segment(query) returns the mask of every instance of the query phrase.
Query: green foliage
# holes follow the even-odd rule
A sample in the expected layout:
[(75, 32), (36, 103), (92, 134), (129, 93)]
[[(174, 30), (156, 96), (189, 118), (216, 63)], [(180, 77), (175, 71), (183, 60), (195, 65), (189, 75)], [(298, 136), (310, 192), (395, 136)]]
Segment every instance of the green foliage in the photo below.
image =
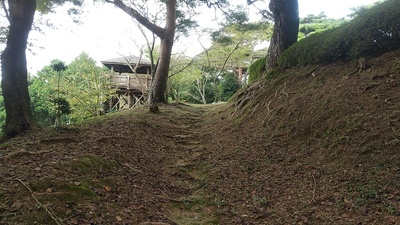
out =
[(243, 7), (243, 6), (238, 5), (234, 10), (229, 10), (228, 15), (230, 15), (226, 17), (228, 23), (233, 24), (239, 24), (241, 25), (246, 23), (250, 20), (249, 19), (248, 15)]
[(53, 70), (59, 72), (63, 71), (67, 69), (67, 67), (64, 62), (63, 62), (59, 60), (54, 60), (51, 62), (51, 66)]
[(241, 24), (235, 23), (226, 25), (221, 29), (212, 33), (213, 47), (207, 50), (192, 62), (191, 58), (172, 58), (170, 70), (170, 74), (173, 74), (190, 63), (192, 64), (177, 74), (172, 76), (168, 81), (168, 96), (177, 101), (185, 101), (193, 103), (208, 103), (220, 101), (226, 101), (240, 85), (237, 80), (233, 81), (234, 76), (236, 80), (236, 75), (223, 75), (231, 71), (238, 71), (239, 68), (247, 68), (256, 55), (265, 55), (266, 52), (255, 51), (255, 46), (270, 38), (272, 31), (270, 24), (262, 22), (256, 23), (245, 23)]
[(249, 66), (249, 71), (248, 69), (249, 77), (249, 81), (250, 83), (261, 77), (264, 72), (266, 69), (266, 56), (265, 56), (263, 57), (262, 57), (257, 60)]
[[(42, 13), (52, 13), (55, 7), (62, 5), (63, 5), (66, 3), (72, 3), (72, 5), (76, 7), (80, 7), (82, 6), (84, 1), (82, 0), (37, 0), (36, 2), (37, 6), (37, 10)], [(72, 8), (73, 10), (77, 10), (76, 8)]]
[(296, 43), (283, 53), (278, 63), (280, 67), (292, 67), (302, 65), (316, 64), (323, 63), (328, 63), (339, 60), (355, 60), (361, 57), (372, 57), (377, 56), (386, 52), (400, 47), (400, 16), (400, 8), (397, 0), (388, 0), (367, 10), (351, 21), (337, 28), (320, 33), (313, 34)]
[[(201, 71), (198, 67), (198, 65), (193, 64), (191, 58), (180, 58), (172, 57), (171, 61), (170, 70), (170, 77), (168, 81), (168, 94), (173, 100), (178, 102), (184, 100), (188, 100), (188, 92), (189, 88), (195, 80), (201, 78)], [(181, 69), (186, 68), (183, 70)]]
[(67, 85), (63, 86), (65, 93), (67, 93), (66, 97), (70, 103), (73, 111), (70, 118), (77, 122), (89, 117), (100, 115), (102, 110), (102, 103), (106, 100), (105, 98), (109, 91), (108, 89), (109, 75), (107, 75), (108, 71), (102, 69), (96, 66), (96, 62), (85, 53), (82, 53), (69, 64), (68, 68), (65, 72), (65, 82)]
[[(53, 70), (51, 66), (47, 66), (37, 73), (37, 76), (29, 78), (29, 84), (28, 88), (30, 93), (31, 101), (31, 105), (34, 119), (40, 124), (47, 126), (51, 125), (55, 122), (56, 114), (56, 108), (54, 104), (53, 99), (57, 97), (58, 94), (57, 89), (57, 85), (58, 73)], [(63, 95), (61, 92), (61, 96)]]
[(177, 38), (181, 35), (188, 36), (191, 29), (194, 29), (199, 26), (198, 25), (196, 21), (195, 21), (190, 18), (188, 18), (184, 11), (178, 9), (176, 12), (177, 16), (176, 27), (177, 34)]
[[(188, 94), (185, 99), (187, 101), (191, 103), (199, 104), (203, 104), (205, 103), (207, 104), (211, 103), (216, 102), (216, 99), (219, 94), (218, 91), (218, 84), (219, 80), (216, 78), (212, 79), (209, 75), (203, 74), (203, 76), (192, 83), (193, 84), (189, 86)], [(205, 91), (201, 94), (200, 91)], [(204, 103), (202, 97), (205, 101)]]
[(60, 112), (61, 115), (67, 115), (72, 113), (71, 108), (69, 103), (65, 98), (59, 97), (54, 99), (53, 98), (53, 102), (56, 107), (56, 110)]
[[(230, 24), (217, 31), (212, 34), (213, 48), (207, 51), (202, 60), (209, 63), (209, 66), (213, 66), (218, 69), (222, 67), (226, 61), (225, 68), (225, 69), (234, 71), (240, 68), (248, 68), (255, 58), (266, 55), (266, 51), (254, 51), (257, 45), (270, 39), (272, 32), (272, 25), (264, 22), (256, 22), (258, 23), (234, 24)], [(225, 60), (229, 55), (229, 59)]]
[(311, 14), (304, 18), (300, 18), (299, 35), (299, 39), (301, 39), (310, 35), (311, 34), (321, 32), (323, 31), (332, 29), (339, 26), (345, 22), (347, 21), (344, 18), (336, 20), (336, 19), (327, 18), (327, 17), (324, 12), (323, 12), (318, 15), (313, 15)]
[(220, 94), (220, 100), (223, 101), (228, 101), (230, 97), (231, 97), (238, 91), (240, 87), (237, 77), (234, 73), (229, 73), (225, 75), (224, 75), (221, 80), (219, 84)]
[[(86, 54), (83, 53), (67, 66), (58, 60), (53, 60), (50, 65), (45, 67), (34, 77), (30, 78), (29, 87), (34, 118), (42, 125), (53, 125), (57, 117), (57, 111), (64, 116), (61, 119), (62, 123), (80, 121), (88, 117), (100, 115), (102, 110), (102, 105), (109, 91), (108, 86), (109, 77), (106, 75), (108, 71), (96, 66), (96, 62)], [(58, 91), (58, 84), (61, 86)]]
[(213, 42), (223, 45), (235, 44), (239, 42), (239, 43), (243, 43), (243, 47), (249, 46), (253, 51), (254, 46), (258, 44), (263, 41), (269, 40), (272, 34), (272, 28), (271, 24), (264, 22), (255, 22), (253, 23), (233, 23), (225, 25), (224, 27), (218, 30), (211, 33), (211, 37)]

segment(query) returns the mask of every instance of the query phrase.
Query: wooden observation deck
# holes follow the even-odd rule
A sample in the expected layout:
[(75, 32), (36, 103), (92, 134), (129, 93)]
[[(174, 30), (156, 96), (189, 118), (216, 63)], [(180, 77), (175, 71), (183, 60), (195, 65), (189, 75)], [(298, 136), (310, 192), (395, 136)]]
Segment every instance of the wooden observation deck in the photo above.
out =
[(123, 57), (117, 58), (101, 61), (101, 63), (111, 70), (111, 76), (110, 87), (115, 90), (110, 101), (110, 108), (113, 110), (117, 110), (126, 108), (130, 108), (134, 106), (145, 99), (144, 97), (146, 96), (150, 87), (152, 79), (151, 76), (151, 64), (148, 60), (144, 59), (134, 56), (125, 56)]

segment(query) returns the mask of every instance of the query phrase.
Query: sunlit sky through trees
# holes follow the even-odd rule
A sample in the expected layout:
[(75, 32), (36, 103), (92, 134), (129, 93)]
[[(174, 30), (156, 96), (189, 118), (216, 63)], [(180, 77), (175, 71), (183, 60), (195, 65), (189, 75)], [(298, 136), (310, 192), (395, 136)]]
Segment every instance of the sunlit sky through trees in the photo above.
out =
[[(82, 24), (77, 24), (73, 22), (71, 17), (67, 15), (67, 7), (59, 8), (55, 14), (47, 15), (44, 20), (52, 23), (55, 28), (44, 27), (42, 35), (36, 31), (32, 31), (30, 37), (30, 41), (33, 46), (27, 53), (28, 61), (28, 71), (34, 75), (39, 70), (50, 63), (51, 59), (59, 59), (67, 63), (69, 63), (82, 52), (86, 52), (88, 54), (98, 62), (105, 59), (119, 57), (123, 55), (139, 55), (139, 48), (145, 44), (142, 34), (137, 29), (137, 27), (130, 17), (110, 4), (101, 4), (93, 5), (89, 3), (90, 8), (85, 8), (83, 13), (80, 19)], [(333, 1), (323, 0), (299, 0), (299, 7), (300, 17), (304, 17), (309, 14), (313, 14), (317, 15), (323, 11), (329, 18), (340, 18), (344, 17), (352, 12), (350, 8), (362, 5), (367, 5), (377, 1), (375, 0), (337, 0)], [(194, 33), (189, 37), (182, 37), (174, 45), (174, 52), (180, 52), (185, 51), (187, 55), (194, 55), (202, 51), (199, 42), (200, 40), (207, 48), (210, 44), (207, 34)], [(217, 22), (215, 19), (214, 10), (205, 8), (200, 9), (203, 15), (199, 20), (201, 27), (216, 27)], [(264, 3), (257, 3), (259, 7), (267, 7), (267, 1)], [(255, 7), (249, 7), (249, 10), (255, 10), (251, 15), (256, 15)], [(261, 17), (253, 17), (251, 19), (256, 20)]]

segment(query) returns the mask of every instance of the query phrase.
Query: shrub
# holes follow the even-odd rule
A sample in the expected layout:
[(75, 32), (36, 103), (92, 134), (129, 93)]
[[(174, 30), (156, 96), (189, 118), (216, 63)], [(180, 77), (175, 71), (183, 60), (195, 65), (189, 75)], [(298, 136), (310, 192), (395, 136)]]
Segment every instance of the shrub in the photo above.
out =
[(249, 66), (249, 84), (258, 78), (260, 78), (265, 70), (266, 70), (266, 57), (262, 57), (260, 58), (254, 62)]

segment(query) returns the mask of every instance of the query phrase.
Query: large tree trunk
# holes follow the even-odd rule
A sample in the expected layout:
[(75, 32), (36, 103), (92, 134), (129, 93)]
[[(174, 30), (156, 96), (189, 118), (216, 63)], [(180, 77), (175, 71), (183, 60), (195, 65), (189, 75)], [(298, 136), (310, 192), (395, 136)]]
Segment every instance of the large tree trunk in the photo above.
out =
[(165, 94), (167, 83), (168, 74), (170, 62), (173, 43), (173, 39), (167, 39), (165, 40), (161, 40), (161, 45), (160, 60), (158, 65), (157, 70), (154, 76), (150, 92), (150, 96), (149, 101), (151, 103), (166, 103), (167, 101)]
[(27, 68), (26, 55), (27, 39), (30, 32), (36, 9), (36, 0), (9, 0), (9, 20), (10, 24), (6, 47), (1, 56), (2, 72), (2, 82), (1, 82), (6, 112), (6, 118), (5, 137), (12, 137), (21, 133), (31, 128), (34, 123), (32, 113), (30, 102), (30, 98), (28, 90), (27, 75)]
[(176, 0), (166, 0), (167, 11), (166, 20), (166, 25), (164, 29), (164, 35), (160, 37), (161, 41), (160, 52), (160, 59), (152, 84), (149, 97), (150, 109), (151, 112), (157, 112), (158, 108), (157, 103), (167, 103), (166, 94), (167, 82), (169, 69), (171, 58), (172, 49), (174, 41), (176, 26)]
[(268, 50), (267, 61), (267, 68), (272, 68), (276, 66), (278, 58), (284, 50), (297, 41), (299, 26), (298, 0), (271, 0), (269, 6), (270, 10), (273, 14), (274, 22), (274, 29), (272, 39)]

